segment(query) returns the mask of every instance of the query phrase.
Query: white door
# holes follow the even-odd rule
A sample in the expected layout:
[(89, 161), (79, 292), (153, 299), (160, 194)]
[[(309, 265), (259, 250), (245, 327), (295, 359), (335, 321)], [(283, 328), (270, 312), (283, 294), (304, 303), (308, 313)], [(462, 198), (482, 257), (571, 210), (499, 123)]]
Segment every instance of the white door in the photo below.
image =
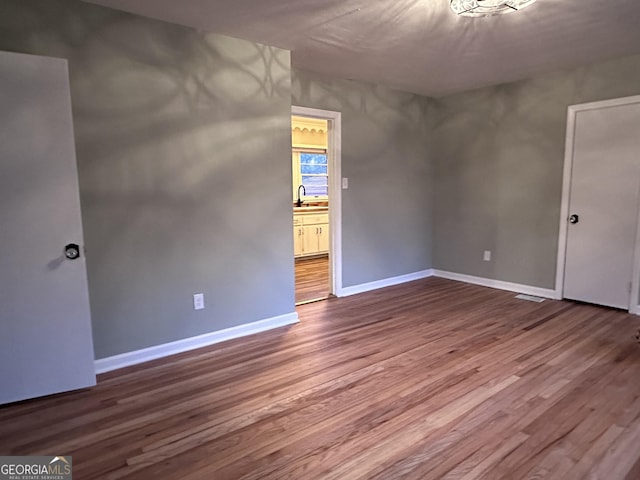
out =
[(570, 191), (566, 258), (565, 262), (564, 297), (570, 299), (625, 309), (629, 309), (638, 213), (638, 199), (640, 183), (640, 103), (622, 105), (576, 111)]
[[(66, 60), (4, 52), (0, 52), (0, 404), (95, 385), (94, 359), (81, 221), (68, 74)], [(64, 247), (69, 244), (79, 244), (80, 257), (73, 260), (67, 258)]]

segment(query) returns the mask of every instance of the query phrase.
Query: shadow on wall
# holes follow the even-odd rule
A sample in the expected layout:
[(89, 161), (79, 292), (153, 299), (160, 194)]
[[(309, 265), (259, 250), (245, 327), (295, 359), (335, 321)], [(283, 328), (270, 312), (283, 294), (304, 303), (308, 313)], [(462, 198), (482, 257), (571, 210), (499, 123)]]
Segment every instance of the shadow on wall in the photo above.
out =
[(294, 70), (292, 78), (292, 104), (342, 112), (342, 175), (349, 178), (349, 190), (343, 192), (343, 279), (345, 287), (393, 277), (431, 268), (430, 241), (431, 179), (429, 155), (428, 113), (427, 100), (423, 97), (361, 82), (331, 79), (300, 70)]
[[(293, 274), (289, 187), (290, 181), (290, 53), (279, 49), (213, 34), (200, 34), (190, 29), (138, 17), (73, 0), (7, 1), (3, 2), (3, 17), (0, 21), (0, 48), (14, 51), (69, 58), (72, 96), (96, 351), (98, 358), (293, 312)], [(208, 309), (196, 319), (190, 303), (193, 292), (204, 292)]]
[[(564, 135), (564, 111), (554, 108), (559, 92), (551, 92), (531, 86), (524, 88), (504, 86), (479, 91), (438, 101), (438, 124), (434, 131), (437, 145), (436, 264), (441, 269), (530, 285), (552, 287), (555, 274), (555, 255), (559, 217), (559, 191), (561, 187)], [(484, 250), (492, 251), (492, 261), (483, 261)]]
[[(434, 242), (434, 256), (437, 269), (545, 288), (554, 288), (563, 172), (567, 109), (568, 105), (639, 94), (640, 56), (633, 56), (587, 67), (556, 72), (531, 79), (433, 100), (435, 122), (433, 132), (434, 140), (436, 191)], [(493, 251), (491, 263), (482, 261), (483, 250)]]

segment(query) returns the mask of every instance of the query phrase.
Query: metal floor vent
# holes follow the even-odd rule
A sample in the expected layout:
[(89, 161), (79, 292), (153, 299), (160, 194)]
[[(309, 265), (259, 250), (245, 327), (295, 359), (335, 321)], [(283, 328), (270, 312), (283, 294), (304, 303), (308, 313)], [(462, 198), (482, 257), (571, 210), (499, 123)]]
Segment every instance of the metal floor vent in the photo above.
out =
[(534, 302), (539, 303), (543, 302), (545, 300), (544, 298), (530, 295), (522, 294), (520, 294), (515, 296), (515, 298)]

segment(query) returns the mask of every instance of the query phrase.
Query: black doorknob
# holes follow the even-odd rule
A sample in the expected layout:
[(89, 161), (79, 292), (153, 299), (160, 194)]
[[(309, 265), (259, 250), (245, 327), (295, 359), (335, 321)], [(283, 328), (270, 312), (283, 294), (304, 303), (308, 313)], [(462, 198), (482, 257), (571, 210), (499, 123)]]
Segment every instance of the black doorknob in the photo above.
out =
[(75, 244), (72, 243), (65, 246), (65, 256), (67, 259), (74, 260), (80, 257), (80, 249), (79, 245)]
[(579, 221), (579, 216), (576, 214), (571, 214), (569, 218), (569, 222), (572, 224), (577, 224)]

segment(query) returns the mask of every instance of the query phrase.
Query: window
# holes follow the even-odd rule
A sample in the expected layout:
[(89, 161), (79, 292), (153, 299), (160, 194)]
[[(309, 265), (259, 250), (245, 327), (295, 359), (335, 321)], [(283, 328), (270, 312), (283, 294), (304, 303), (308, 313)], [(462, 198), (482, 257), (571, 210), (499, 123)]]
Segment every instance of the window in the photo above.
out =
[(294, 169), (293, 173), (294, 183), (294, 200), (297, 200), (297, 190), (299, 185), (304, 185), (306, 194), (305, 198), (313, 197), (319, 199), (328, 199), (328, 158), (325, 150), (294, 150), (293, 155), (293, 163)]

